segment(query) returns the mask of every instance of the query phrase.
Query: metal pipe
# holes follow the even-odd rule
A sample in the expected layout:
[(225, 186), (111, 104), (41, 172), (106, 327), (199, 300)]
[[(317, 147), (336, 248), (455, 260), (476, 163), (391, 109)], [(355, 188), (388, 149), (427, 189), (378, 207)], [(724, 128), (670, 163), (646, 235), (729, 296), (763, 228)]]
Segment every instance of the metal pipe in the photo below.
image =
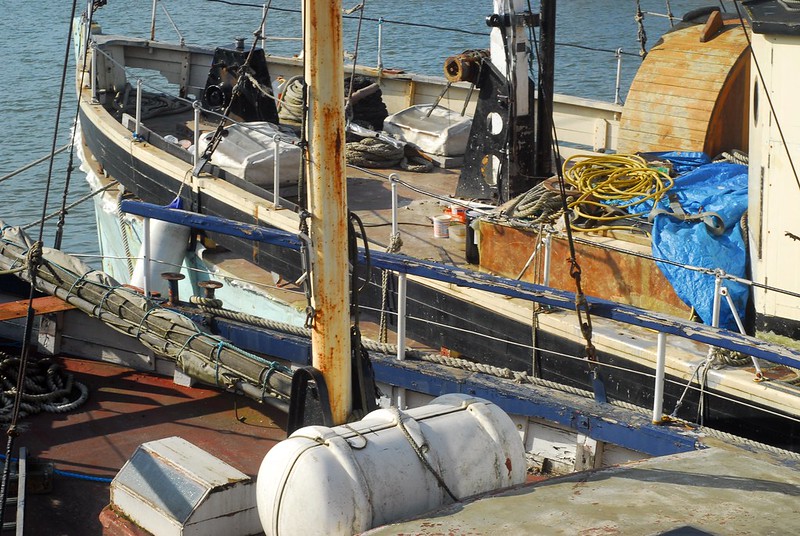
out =
[(193, 168), (196, 169), (199, 158), (200, 124), (200, 111), (201, 105), (199, 101), (192, 102), (194, 122), (193, 142)]
[[(541, 177), (549, 176), (552, 172), (553, 160), (552, 148), (553, 140), (553, 106), (556, 36), (556, 0), (543, 0), (541, 4), (539, 54), (542, 59), (540, 66), (536, 118), (536, 128), (534, 170), (535, 175)], [(527, 75), (525, 80), (527, 84)]]
[(150, 218), (144, 218), (143, 223), (143, 240), (142, 244), (143, 256), (142, 263), (143, 261), (143, 289), (145, 298), (150, 299), (150, 233)]
[(136, 112), (135, 113), (135, 131), (134, 133), (135, 139), (139, 140), (140, 136), (141, 115), (142, 93), (142, 80), (137, 78)]
[[(282, 399), (270, 396), (265, 396), (262, 388), (240, 380), (235, 382), (235, 388), (242, 392), (245, 395), (254, 400), (260, 401), (285, 413), (289, 413), (289, 403)], [(281, 393), (288, 396), (290, 393)]]
[(378, 21), (377, 51), (377, 70), (381, 72), (383, 68), (382, 55), (382, 31), (384, 20), (381, 16)]
[(262, 19), (261, 32), (262, 48), (266, 51), (266, 30), (268, 10), (268, 4), (266, 2), (262, 6)]
[(273, 208), (277, 210), (281, 208), (279, 190), (280, 184), (280, 137), (276, 133), (273, 137), (274, 146), (273, 161), (273, 204)]
[(85, 61), (91, 37), (91, 27), (92, 13), (94, 0), (87, 0), (86, 5), (86, 23), (82, 37), (83, 39), (79, 51), (80, 57), (76, 58), (76, 62), (81, 62), (81, 71), (85, 71)]
[(739, 332), (746, 335), (746, 331), (727, 288), (726, 286), (721, 286), (719, 290), (720, 295), (726, 298), (727, 303), (733, 316), (739, 330)]
[(155, 40), (156, 21), (156, 17), (157, 7), (158, 0), (153, 0), (152, 6), (151, 17), (151, 25), (150, 40)]
[(722, 274), (720, 270), (717, 270), (715, 274), (715, 281), (713, 305), (712, 314), (712, 327), (719, 327), (719, 320), (721, 304), (722, 288)]
[(394, 235), (399, 232), (398, 215), (398, 176), (395, 172), (389, 175), (389, 179), (391, 182), (391, 198), (392, 214), (392, 234)]
[(98, 102), (97, 93), (97, 60), (98, 56), (96, 47), (96, 43), (92, 43), (91, 75), (91, 79), (90, 83), (92, 102), (97, 103)]
[(657, 339), (657, 357), (655, 373), (654, 396), (654, 401), (652, 421), (655, 425), (663, 422), (663, 409), (664, 387), (666, 352), (666, 334), (659, 331)]
[(308, 82), (308, 112), (313, 120), (306, 122), (306, 138), (309, 142), (309, 157), (307, 161), (309, 182), (308, 197), (308, 209), (310, 213), (309, 232), (315, 255), (311, 260), (312, 304), (315, 313), (312, 331), (312, 363), (322, 374), (329, 389), (332, 417), (335, 425), (346, 423), (352, 411), (352, 398), (349, 289), (346, 173), (344, 153), (344, 84), (329, 81), (344, 79), (341, 7), (339, 3), (326, 0), (307, 0), (303, 3), (305, 78)]
[[(406, 344), (405, 346), (406, 332), (407, 288), (407, 274), (399, 272), (398, 277), (397, 302), (397, 338), (396, 343), (397, 349), (396, 358), (401, 361), (405, 360)], [(399, 235), (398, 208), (398, 178), (397, 174), (393, 173), (389, 177), (391, 183), (392, 205), (392, 232), (393, 236)], [(395, 392), (396, 396), (395, 403), (400, 410), (406, 408), (406, 390), (403, 388), (396, 388)]]
[(618, 48), (615, 53), (617, 60), (616, 76), (615, 89), (615, 93), (614, 104), (620, 104), (620, 95), (621, 73), (622, 48)]
[[(24, 520), (25, 516), (27, 489), (28, 470), (27, 465), (27, 457), (28, 453), (26, 447), (20, 447), (19, 452), (17, 475), (17, 500), (15, 526), (15, 532), (16, 536), (23, 536), (25, 532), (25, 524)], [(10, 464), (10, 459), (5, 462)]]
[[(725, 297), (738, 328), (741, 334), (747, 335), (746, 331), (728, 290), (726, 286), (722, 286), (720, 290), (721, 294)], [(755, 371), (757, 380), (763, 379), (763, 374), (760, 365), (755, 357), (751, 356)]]
[(546, 233), (543, 240), (545, 247), (545, 251), (543, 271), (543, 286), (549, 286), (552, 261), (552, 236), (550, 233)]

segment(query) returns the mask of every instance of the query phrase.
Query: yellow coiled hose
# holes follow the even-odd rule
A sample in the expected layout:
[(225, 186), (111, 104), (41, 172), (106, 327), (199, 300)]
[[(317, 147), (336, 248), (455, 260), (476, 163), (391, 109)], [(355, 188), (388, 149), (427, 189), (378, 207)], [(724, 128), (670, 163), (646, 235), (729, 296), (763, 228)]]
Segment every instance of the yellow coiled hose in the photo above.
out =
[[(590, 156), (577, 154), (567, 159), (563, 165), (563, 174), (565, 181), (581, 194), (568, 205), (576, 217), (592, 220), (602, 224), (589, 229), (572, 226), (577, 230), (627, 229), (631, 226), (619, 226), (603, 225), (603, 223), (616, 221), (632, 217), (625, 210), (652, 199), (655, 204), (673, 185), (673, 180), (668, 173), (659, 168), (651, 167), (641, 156), (620, 154), (616, 155)], [(617, 201), (612, 204), (607, 201)]]

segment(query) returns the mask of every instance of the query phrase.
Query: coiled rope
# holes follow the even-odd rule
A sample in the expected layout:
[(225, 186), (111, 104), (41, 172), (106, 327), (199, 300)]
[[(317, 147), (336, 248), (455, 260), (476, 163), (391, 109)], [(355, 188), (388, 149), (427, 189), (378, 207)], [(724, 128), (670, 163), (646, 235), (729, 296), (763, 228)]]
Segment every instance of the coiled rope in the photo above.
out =
[[(648, 164), (643, 158), (636, 155), (606, 155), (602, 156), (574, 155), (563, 163), (563, 177), (568, 186), (565, 190), (567, 207), (573, 214), (571, 228), (576, 231), (620, 229), (632, 230), (632, 226), (610, 225), (615, 221), (632, 218), (628, 210), (651, 200), (655, 205), (673, 185), (673, 180), (666, 171)], [(506, 210), (506, 215), (512, 218), (528, 219), (533, 224), (553, 224), (563, 215), (563, 204), (560, 191), (554, 177), (538, 184), (521, 196), (511, 208)]]
[[(347, 164), (361, 167), (387, 169), (396, 167), (406, 171), (410, 171), (419, 173), (432, 171), (433, 167), (432, 162), (417, 154), (413, 154), (414, 151), (407, 151), (407, 147), (384, 140), (378, 137), (367, 137), (357, 141), (347, 142), (345, 148), (345, 156)], [(411, 152), (411, 157), (406, 153)]]
[(506, 212), (509, 217), (529, 219), (533, 225), (542, 224), (554, 224), (563, 214), (563, 205), (561, 200), (559, 191), (550, 187), (547, 180), (538, 184), (522, 195), (514, 205)]
[(303, 76), (296, 76), (287, 80), (284, 84), (277, 101), (278, 116), (281, 121), (286, 122), (298, 123), (302, 120), (303, 110)]
[[(64, 371), (62, 366), (50, 359), (36, 360), (29, 361), (25, 371), (24, 386), (19, 416), (22, 417), (42, 412), (57, 413), (64, 413), (74, 410), (85, 402), (89, 395), (88, 387), (79, 382), (75, 381), (73, 375)], [(11, 422), (19, 366), (20, 358), (0, 351), (0, 384), (3, 388), (0, 392), (0, 422)]]
[[(606, 223), (630, 218), (629, 209), (650, 201), (655, 205), (673, 185), (674, 181), (664, 169), (650, 166), (643, 158), (637, 155), (612, 155), (598, 156), (574, 155), (565, 161), (563, 167), (564, 180), (577, 190), (580, 195), (568, 205), (575, 215), (595, 224), (594, 231), (597, 224), (603, 224), (603, 229), (614, 228)], [(573, 229), (582, 230), (586, 229), (572, 225)]]

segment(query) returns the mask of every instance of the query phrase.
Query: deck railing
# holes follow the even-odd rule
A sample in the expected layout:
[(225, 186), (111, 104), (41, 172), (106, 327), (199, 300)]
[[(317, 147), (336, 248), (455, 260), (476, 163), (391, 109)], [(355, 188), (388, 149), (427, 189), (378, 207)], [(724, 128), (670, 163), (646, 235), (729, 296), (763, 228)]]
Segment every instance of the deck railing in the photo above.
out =
[[(743, 353), (773, 363), (800, 368), (800, 353), (792, 349), (742, 334), (604, 300), (589, 298), (589, 306), (594, 316), (654, 330), (657, 334), (657, 361), (655, 374), (653, 420), (659, 423), (662, 419), (664, 373), (667, 335), (677, 336), (705, 344)], [(575, 295), (570, 292), (457, 267), (447, 266), (402, 255), (372, 251), (369, 260), (371, 267), (391, 271), (404, 278), (411, 275), (529, 301), (564, 310), (574, 310)], [(299, 251), (304, 241), (298, 236), (287, 232), (139, 202), (122, 201), (121, 211), (148, 218), (153, 218), (194, 228), (280, 246)], [(404, 322), (405, 297), (398, 306), (398, 326)], [(362, 249), (358, 261), (365, 265), (367, 260)], [(403, 337), (402, 326), (398, 331), (399, 336)]]

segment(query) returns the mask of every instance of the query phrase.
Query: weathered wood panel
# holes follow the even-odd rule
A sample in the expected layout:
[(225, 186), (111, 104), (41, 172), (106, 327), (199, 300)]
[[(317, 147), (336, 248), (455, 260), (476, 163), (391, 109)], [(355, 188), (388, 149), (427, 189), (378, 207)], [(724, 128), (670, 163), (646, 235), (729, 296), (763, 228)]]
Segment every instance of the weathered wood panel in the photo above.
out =
[(650, 52), (642, 64), (631, 87), (620, 123), (618, 152), (629, 153), (668, 150), (703, 151), (713, 156), (725, 150), (736, 149), (747, 150), (747, 118), (749, 59), (746, 36), (738, 24), (731, 21), (713, 38), (704, 43), (700, 41), (702, 26), (694, 26), (668, 33)]

